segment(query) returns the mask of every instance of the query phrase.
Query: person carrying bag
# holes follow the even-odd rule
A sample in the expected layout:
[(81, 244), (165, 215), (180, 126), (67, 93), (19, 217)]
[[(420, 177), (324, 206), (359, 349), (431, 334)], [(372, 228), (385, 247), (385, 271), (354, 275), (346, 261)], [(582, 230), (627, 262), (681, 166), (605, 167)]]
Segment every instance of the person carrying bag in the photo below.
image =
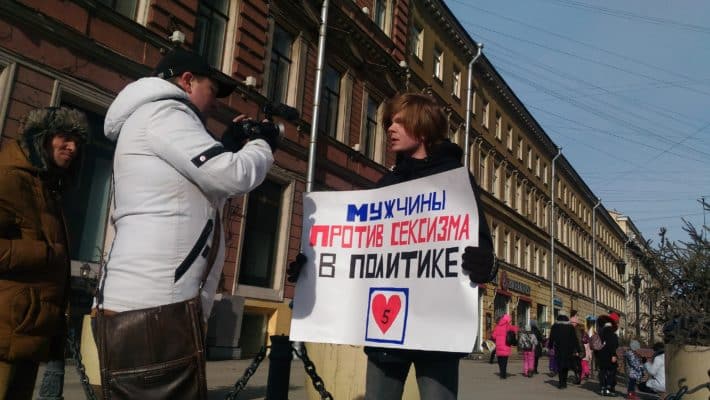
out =
[[(191, 299), (176, 303), (154, 307), (117, 313), (102, 308), (100, 303), (102, 295), (99, 291), (96, 318), (97, 339), (102, 385), (103, 400), (133, 399), (143, 397), (153, 399), (161, 398), (172, 399), (207, 399), (205, 345), (206, 331), (199, 294)], [(204, 284), (215, 261), (218, 246), (211, 246), (208, 258), (208, 263), (201, 282), (200, 290)], [(219, 214), (215, 218), (213, 243), (219, 243), (221, 228)], [(170, 335), (167, 341), (165, 335)]]

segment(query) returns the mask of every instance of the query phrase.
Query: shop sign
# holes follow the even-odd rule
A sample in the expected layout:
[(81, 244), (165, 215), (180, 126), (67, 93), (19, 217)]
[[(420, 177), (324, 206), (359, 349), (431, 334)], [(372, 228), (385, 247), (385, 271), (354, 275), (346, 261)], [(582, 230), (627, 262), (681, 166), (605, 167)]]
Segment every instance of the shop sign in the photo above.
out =
[(504, 270), (501, 274), (500, 285), (502, 289), (508, 291), (508, 290), (517, 292), (522, 293), (529, 296), (531, 294), (531, 290), (530, 286), (526, 284), (519, 281), (513, 280), (508, 278), (508, 275)]

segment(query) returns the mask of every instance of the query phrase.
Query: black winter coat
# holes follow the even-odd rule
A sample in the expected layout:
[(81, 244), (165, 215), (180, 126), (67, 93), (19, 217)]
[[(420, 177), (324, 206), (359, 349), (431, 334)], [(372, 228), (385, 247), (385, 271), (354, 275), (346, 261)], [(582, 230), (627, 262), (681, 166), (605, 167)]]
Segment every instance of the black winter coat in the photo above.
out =
[[(376, 187), (383, 187), (424, 177), (462, 167), (461, 160), (464, 151), (458, 146), (447, 140), (433, 146), (426, 159), (417, 159), (398, 155), (395, 167), (378, 181)], [(463, 353), (396, 349), (372, 347), (365, 347), (365, 352), (369, 357), (381, 362), (400, 362), (426, 359), (431, 360), (450, 358), (461, 358), (467, 354)], [(470, 183), (473, 190), (478, 209), (479, 220), (479, 247), (493, 253), (492, 241), (488, 225), (484, 215), (479, 194), (480, 190), (473, 176), (469, 174)]]
[(619, 345), (618, 337), (613, 326), (606, 326), (601, 329), (600, 337), (604, 345), (597, 353), (597, 359), (600, 368), (607, 369), (612, 369), (617, 367), (617, 363), (611, 360), (612, 356), (615, 356)]
[(550, 333), (550, 347), (554, 347), (557, 364), (558, 368), (563, 369), (561, 368), (572, 369), (575, 365), (574, 354), (581, 354), (583, 349), (581, 348), (576, 335), (574, 327), (567, 321), (563, 322), (557, 321), (552, 327)]

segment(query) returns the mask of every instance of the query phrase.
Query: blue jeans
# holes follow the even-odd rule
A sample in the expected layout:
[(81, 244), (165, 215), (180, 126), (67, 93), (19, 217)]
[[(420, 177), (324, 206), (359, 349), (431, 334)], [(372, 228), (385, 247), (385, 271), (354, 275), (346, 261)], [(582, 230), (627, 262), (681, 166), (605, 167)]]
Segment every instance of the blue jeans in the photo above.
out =
[(421, 400), (456, 400), (458, 389), (459, 359), (455, 358), (439, 360), (422, 360), (398, 362), (380, 362), (368, 357), (368, 362), (366, 376), (366, 389), (365, 400), (394, 400), (401, 399), (405, 382), (410, 366), (414, 364)]

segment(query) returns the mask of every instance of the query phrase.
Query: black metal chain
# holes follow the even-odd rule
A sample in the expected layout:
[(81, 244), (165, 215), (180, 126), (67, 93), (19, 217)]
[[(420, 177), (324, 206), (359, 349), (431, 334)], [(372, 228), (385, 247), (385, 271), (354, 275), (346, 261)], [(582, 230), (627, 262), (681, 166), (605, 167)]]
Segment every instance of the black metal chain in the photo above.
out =
[[(666, 400), (679, 400), (686, 394), (692, 394), (704, 388), (710, 390), (710, 382), (706, 382), (695, 387), (690, 390), (687, 385), (682, 385), (678, 392), (671, 394), (666, 397)], [(682, 383), (685, 379), (680, 382)]]
[(267, 346), (262, 346), (259, 352), (255, 357), (251, 364), (245, 371), (242, 377), (235, 382), (234, 387), (225, 397), (226, 400), (235, 400), (237, 396), (246, 386), (249, 380), (256, 371), (261, 363), (264, 359), (266, 355)]
[(300, 352), (294, 348), (292, 348), (293, 353), (302, 360), (306, 372), (311, 379), (314, 387), (319, 393), (322, 400), (328, 399), (329, 400), (333, 400), (332, 396), (326, 389), (323, 381), (321, 377), (317, 374), (315, 365), (310, 359), (307, 354), (307, 351), (305, 345), (301, 347), (301, 352)]
[(76, 367), (85, 395), (88, 400), (96, 400), (94, 392), (90, 384), (83, 362), (79, 346), (76, 339), (75, 329), (70, 328), (68, 334), (67, 339), (73, 360), (75, 361)]

